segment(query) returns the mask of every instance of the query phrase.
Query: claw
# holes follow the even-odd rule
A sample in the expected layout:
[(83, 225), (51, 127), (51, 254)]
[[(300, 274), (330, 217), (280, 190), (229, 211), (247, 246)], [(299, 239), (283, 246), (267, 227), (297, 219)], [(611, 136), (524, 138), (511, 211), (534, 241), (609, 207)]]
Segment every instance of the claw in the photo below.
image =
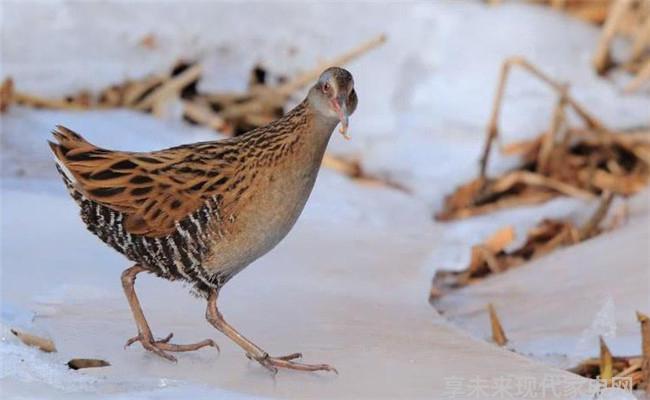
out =
[[(141, 335), (139, 333), (138, 335), (127, 340), (127, 341), (124, 346), (124, 348), (126, 348), (138, 341), (142, 341), (143, 340)], [(168, 336), (160, 340), (152, 342), (155, 343), (167, 343), (172, 339), (173, 335), (171, 332)]]
[(260, 362), (262, 366), (266, 368), (268, 370), (274, 375), (272, 376), (276, 376), (278, 372), (278, 369), (272, 365), (266, 362)]
[(172, 339), (173, 335), (173, 333), (169, 333), (168, 336), (163, 339), (158, 341), (160, 343), (167, 343)]
[(127, 340), (127, 341), (124, 346), (124, 350), (125, 349), (137, 341), (139, 341), (141, 340), (141, 336), (139, 335), (136, 336), (131, 338)]
[(177, 358), (172, 355), (167, 353), (158, 347), (156, 346), (156, 342), (153, 343), (149, 342), (142, 341), (141, 343), (145, 349), (154, 353), (168, 360), (173, 362), (177, 362)]
[(327, 364), (307, 364), (291, 361), (292, 360), (303, 357), (301, 353), (293, 353), (285, 356), (275, 357), (270, 357), (267, 353), (265, 356), (257, 358), (249, 354), (245, 354), (249, 359), (257, 361), (263, 366), (275, 375), (278, 371), (278, 368), (282, 368), (305, 371), (328, 371), (333, 372), (338, 375), (338, 371), (333, 367)]

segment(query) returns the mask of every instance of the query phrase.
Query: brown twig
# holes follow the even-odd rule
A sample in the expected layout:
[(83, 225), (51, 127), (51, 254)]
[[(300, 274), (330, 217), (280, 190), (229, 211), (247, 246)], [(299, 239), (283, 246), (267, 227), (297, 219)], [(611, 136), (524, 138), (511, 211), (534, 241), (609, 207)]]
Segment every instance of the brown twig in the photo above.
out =
[(336, 171), (354, 180), (358, 183), (363, 185), (388, 187), (407, 193), (411, 193), (411, 190), (405, 186), (401, 184), (382, 177), (373, 176), (366, 173), (363, 169), (359, 160), (349, 159), (326, 153), (323, 158), (322, 163), (323, 167)]
[(184, 115), (192, 121), (196, 123), (218, 131), (224, 130), (226, 123), (218, 114), (211, 110), (209, 106), (195, 101), (194, 102), (184, 101), (183, 103)]
[(594, 67), (599, 74), (604, 74), (607, 70), (612, 65), (611, 58), (609, 51), (610, 45), (616, 34), (619, 25), (629, 7), (632, 2), (631, 0), (614, 0), (603, 28), (593, 59), (593, 63)]
[(605, 192), (602, 197), (602, 199), (598, 207), (591, 217), (582, 227), (579, 231), (578, 237), (580, 242), (588, 239), (598, 234), (600, 230), (599, 226), (607, 214), (610, 207), (614, 198), (614, 193), (610, 192)]
[(434, 217), (440, 221), (446, 221), (456, 219), (461, 219), (468, 218), (518, 206), (539, 204), (544, 203), (556, 197), (558, 194), (548, 191), (531, 191), (524, 196), (514, 196), (504, 197), (492, 202), (487, 203), (470, 207), (461, 207), (450, 210), (444, 210), (437, 213)]
[(643, 24), (637, 31), (633, 38), (632, 48), (630, 52), (628, 63), (636, 62), (641, 60), (644, 53), (650, 46), (650, 6), (649, 2), (645, 1), (647, 14), (645, 18), (645, 22)]
[(74, 110), (85, 110), (89, 108), (89, 103), (77, 101), (74, 99), (71, 100), (67, 99), (52, 99), (26, 93), (16, 90), (14, 93), (14, 100), (16, 104), (28, 106), (36, 108), (61, 109)]
[[(483, 214), (508, 207), (533, 204), (545, 201), (561, 194), (586, 200), (590, 200), (606, 192), (627, 196), (638, 192), (650, 182), (650, 132), (645, 127), (634, 132), (613, 132), (570, 96), (567, 85), (560, 84), (520, 57), (512, 57), (503, 63), (487, 131), (481, 159), (479, 177), (458, 187), (455, 192), (445, 198), (443, 210), (434, 215), (437, 220), (447, 220)], [(513, 65), (518, 65), (551, 87), (558, 95), (549, 129), (533, 139), (503, 147), (502, 152), (521, 155), (522, 165), (496, 178), (487, 178), (487, 169), (493, 143), (499, 134), (498, 119), (501, 111), (506, 82)], [(567, 126), (566, 108), (570, 108), (583, 120), (585, 127)]]
[(487, 307), (490, 319), (492, 335), (492, 339), (498, 346), (503, 346), (507, 343), (507, 339), (500, 321), (494, 307), (490, 302)]
[(650, 80), (650, 58), (645, 61), (641, 68), (635, 77), (625, 86), (624, 91), (628, 93), (633, 93), (640, 89), (645, 82)]
[(599, 131), (610, 131), (596, 117), (591, 114), (580, 104), (569, 95), (568, 90), (564, 84), (558, 83), (522, 57), (512, 57), (505, 60), (502, 66), (496, 93), (490, 118), (487, 126), (486, 135), (486, 139), (480, 162), (480, 170), (479, 177), (483, 179), (487, 176), (487, 167), (492, 146), (493, 141), (497, 138), (499, 130), (498, 125), (498, 119), (500, 114), (507, 81), (510, 71), (513, 66), (519, 66), (531, 74), (547, 84), (555, 91), (564, 98), (564, 102), (571, 106), (578, 116), (580, 116), (589, 127)]
[(176, 76), (169, 79), (156, 89), (134, 105), (134, 109), (141, 110), (152, 109), (156, 110), (165, 102), (172, 97), (177, 96), (181, 89), (193, 81), (198, 80), (202, 72), (202, 66), (199, 64), (194, 64)]
[(568, 89), (568, 85), (564, 85), (559, 95), (557, 103), (554, 110), (551, 125), (546, 133), (542, 136), (542, 140), (537, 162), (537, 173), (544, 174), (548, 173), (548, 165), (550, 156), (555, 145), (557, 136), (561, 127), (565, 120), (565, 115), (564, 111), (566, 103), (566, 94)]
[(637, 311), (636, 315), (641, 327), (642, 349), (642, 373), (643, 379), (645, 383), (645, 389), (647, 393), (650, 393), (650, 317), (638, 311)]
[(595, 197), (592, 193), (578, 188), (574, 186), (555, 179), (531, 172), (525, 171), (515, 171), (505, 175), (496, 181), (491, 188), (492, 191), (497, 192), (504, 192), (513, 186), (518, 183), (525, 183), (532, 186), (540, 186), (553, 190), (571, 197), (580, 198), (586, 200), (590, 200)]

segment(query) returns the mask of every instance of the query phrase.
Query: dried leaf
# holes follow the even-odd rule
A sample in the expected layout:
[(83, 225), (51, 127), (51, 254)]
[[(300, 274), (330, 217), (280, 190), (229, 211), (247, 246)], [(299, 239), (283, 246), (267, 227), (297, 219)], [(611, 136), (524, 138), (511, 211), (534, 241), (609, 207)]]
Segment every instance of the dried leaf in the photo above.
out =
[(485, 248), (486, 248), (493, 253), (497, 253), (503, 250), (514, 241), (515, 237), (515, 231), (513, 226), (507, 226), (500, 229), (487, 239), (484, 244)]
[(71, 359), (67, 364), (70, 369), (77, 370), (87, 368), (93, 368), (110, 366), (111, 364), (105, 360), (97, 359), (87, 359), (80, 358), (76, 359)]
[(40, 350), (48, 353), (57, 351), (54, 343), (52, 340), (44, 338), (24, 332), (19, 331), (14, 329), (10, 329), (11, 333), (18, 337), (18, 339), (22, 341), (26, 345), (39, 348)]
[(502, 228), (489, 237), (483, 244), (472, 246), (469, 266), (464, 271), (452, 271), (438, 270), (433, 279), (430, 299), (431, 303), (444, 294), (446, 290), (465, 286), (494, 273), (499, 273), (528, 261), (549, 253), (561, 246), (571, 245), (587, 239), (601, 232), (600, 224), (605, 216), (613, 199), (613, 194), (605, 194), (600, 205), (585, 225), (580, 229), (576, 228), (571, 222), (567, 221), (548, 219), (543, 220), (536, 226), (529, 230), (525, 243), (520, 247), (509, 252), (505, 251), (506, 247), (513, 242), (515, 237), (514, 228), (510, 226)]

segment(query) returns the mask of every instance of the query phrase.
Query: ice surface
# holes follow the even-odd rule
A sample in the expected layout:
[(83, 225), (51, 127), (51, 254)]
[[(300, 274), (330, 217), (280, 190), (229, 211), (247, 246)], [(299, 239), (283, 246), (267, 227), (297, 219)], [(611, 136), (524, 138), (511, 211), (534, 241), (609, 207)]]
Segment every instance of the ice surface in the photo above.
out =
[[(340, 376), (281, 373), (275, 381), (262, 368), (244, 359), (242, 352), (214, 331), (203, 319), (204, 304), (180, 285), (146, 277), (138, 279), (138, 291), (154, 331), (161, 337), (172, 331), (180, 342), (214, 337), (222, 347), (221, 355), (210, 349), (180, 356), (176, 365), (144, 353), (139, 346), (122, 350), (124, 340), (135, 333), (128, 308), (122, 296), (118, 276), (126, 261), (85, 232), (77, 217), (74, 204), (61, 192), (43, 193), (6, 189), (4, 195), (2, 232), (18, 232), (3, 239), (3, 307), (26, 304), (36, 312), (32, 323), (20, 327), (53, 338), (60, 352), (47, 356), (21, 346), (9, 335), (3, 345), (3, 390), (10, 394), (24, 394), (28, 383), (39, 382), (47, 395), (87, 393), (93, 391), (118, 397), (133, 392), (154, 391), (165, 397), (171, 387), (180, 393), (217, 394), (202, 387), (267, 397), (416, 397), (445, 390), (446, 377), (481, 375), (485, 380), (504, 375), (541, 377), (549, 372), (569, 377), (482, 342), (473, 340), (444, 323), (425, 301), (430, 276), (419, 269), (435, 237), (425, 234), (418, 237), (396, 234), (400, 229), (378, 229), (358, 221), (332, 221), (309, 210), (289, 238), (274, 251), (240, 274), (223, 292), (222, 310), (232, 323), (276, 354), (303, 350), (307, 361), (331, 362), (339, 368)], [(385, 190), (360, 189), (348, 181), (338, 182), (335, 175), (323, 174), (318, 183), (333, 189), (332, 181), (347, 192), (364, 192), (365, 200), (384, 204)], [(79, 373), (68, 372), (62, 366), (70, 357), (95, 357), (110, 360), (112, 367)], [(37, 201), (47, 206), (19, 216), (21, 210)], [(321, 200), (339, 200), (337, 194), (320, 193)], [(187, 389), (188, 381), (199, 386)]]
[[(2, 173), (0, 385), (6, 398), (308, 398), (441, 398), (449, 388), (450, 379), (521, 377), (541, 380), (555, 376), (570, 380), (573, 376), (483, 342), (485, 323), (463, 311), (491, 301), (515, 297), (522, 290), (513, 279), (518, 276), (536, 289), (512, 315), (521, 316), (532, 306), (552, 304), (556, 309), (550, 332), (558, 328), (561, 335), (546, 344), (526, 320), (509, 328), (514, 342), (538, 355), (540, 351), (573, 353), (581, 336), (590, 342), (592, 322), (608, 297), (613, 301), (614, 316), (607, 311), (605, 321), (617, 321), (615, 350), (632, 348), (638, 342), (628, 310), (642, 306), (643, 282), (630, 276), (647, 266), (647, 213), (638, 207), (625, 229), (538, 261), (536, 266), (503, 275), (503, 287), (489, 294), (470, 294), (447, 312), (480, 341), (447, 324), (427, 303), (430, 280), (436, 268), (464, 266), (469, 247), (505, 224), (514, 224), (520, 236), (543, 215), (581, 219), (597, 205), (561, 198), (540, 207), (524, 208), (450, 224), (435, 224), (430, 217), (445, 193), (474, 174), (500, 64), (507, 55), (522, 54), (558, 79), (571, 82), (575, 95), (608, 124), (618, 127), (648, 124), (650, 101), (645, 93), (623, 98), (614, 85), (593, 75), (588, 61), (598, 35), (596, 28), (544, 8), (512, 4), (491, 8), (477, 2), (442, 1), (423, 3), (368, 4), (318, 3), (187, 3), (59, 2), (2, 2), (2, 75), (12, 74), (19, 89), (50, 95), (100, 87), (168, 68), (178, 57), (198, 57), (206, 65), (204, 88), (242, 89), (251, 65), (262, 60), (276, 76), (311, 68), (317, 60), (332, 57), (379, 33), (387, 32), (389, 43), (347, 66), (353, 73), (361, 104), (351, 120), (351, 144), (334, 135), (330, 148), (335, 153), (361, 154), (365, 170), (408, 184), (415, 192), (410, 196), (386, 189), (361, 187), (328, 170), (321, 173), (314, 192), (296, 228), (278, 248), (246, 270), (224, 289), (222, 307), (228, 320), (275, 355), (303, 350), (306, 362), (332, 362), (342, 375), (282, 373), (275, 380), (203, 321), (204, 303), (190, 296), (182, 286), (146, 276), (136, 285), (151, 325), (159, 337), (173, 331), (180, 343), (212, 337), (221, 345), (222, 354), (209, 350), (180, 355), (178, 364), (165, 363), (136, 346), (122, 351), (123, 342), (136, 332), (117, 277), (127, 262), (83, 229), (76, 208), (56, 176), (45, 141), (56, 123), (71, 127), (101, 146), (133, 150), (147, 150), (215, 137), (209, 132), (168, 118), (160, 121), (128, 110), (81, 112), (38, 111), (15, 107), (1, 118)], [(554, 97), (542, 84), (515, 72), (502, 118), (506, 140), (531, 135), (546, 127)], [(53, 338), (60, 352), (46, 355), (18, 343), (7, 329), (14, 326)], [(627, 298), (622, 289), (597, 297), (611, 266), (626, 258), (634, 262), (621, 263), (621, 288), (632, 290)], [(112, 367), (74, 372), (64, 366), (71, 357), (98, 357), (111, 361)], [(601, 254), (592, 274), (582, 282), (583, 270), (566, 266)], [(551, 304), (544, 295), (545, 270), (558, 275)], [(137, 44), (149, 32), (156, 36), (158, 47), (149, 50)], [(569, 383), (555, 383), (559, 398), (569, 398)], [(564, 288), (566, 281), (579, 286), (579, 293)], [(497, 168), (503, 168), (509, 160), (498, 160)], [(610, 326), (596, 323), (598, 333)]]

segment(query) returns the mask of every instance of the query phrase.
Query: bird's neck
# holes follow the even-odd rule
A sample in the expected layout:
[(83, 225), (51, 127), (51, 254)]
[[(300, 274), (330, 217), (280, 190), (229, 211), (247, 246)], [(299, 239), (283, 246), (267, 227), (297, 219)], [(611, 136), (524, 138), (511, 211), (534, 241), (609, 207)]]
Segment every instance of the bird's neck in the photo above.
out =
[(332, 133), (339, 120), (326, 117), (313, 108), (309, 101), (305, 100), (281, 118), (267, 126), (251, 132), (246, 141), (250, 141), (250, 148), (261, 148), (267, 155), (264, 159), (268, 160), (269, 166), (275, 164), (290, 164), (304, 168), (319, 166)]
[(337, 119), (327, 117), (315, 110), (309, 101), (305, 100), (292, 111), (305, 115), (305, 122), (302, 126), (305, 128), (296, 131), (296, 135), (300, 136), (300, 148), (298, 151), (305, 155), (305, 161), (310, 162), (315, 168), (319, 167), (323, 156), (332, 134), (338, 123)]
[(294, 124), (299, 128), (292, 131), (295, 135), (302, 135), (311, 140), (320, 138), (327, 142), (338, 122), (338, 119), (326, 116), (316, 110), (314, 106), (307, 98), (284, 116), (281, 120), (286, 119), (289, 124)]

